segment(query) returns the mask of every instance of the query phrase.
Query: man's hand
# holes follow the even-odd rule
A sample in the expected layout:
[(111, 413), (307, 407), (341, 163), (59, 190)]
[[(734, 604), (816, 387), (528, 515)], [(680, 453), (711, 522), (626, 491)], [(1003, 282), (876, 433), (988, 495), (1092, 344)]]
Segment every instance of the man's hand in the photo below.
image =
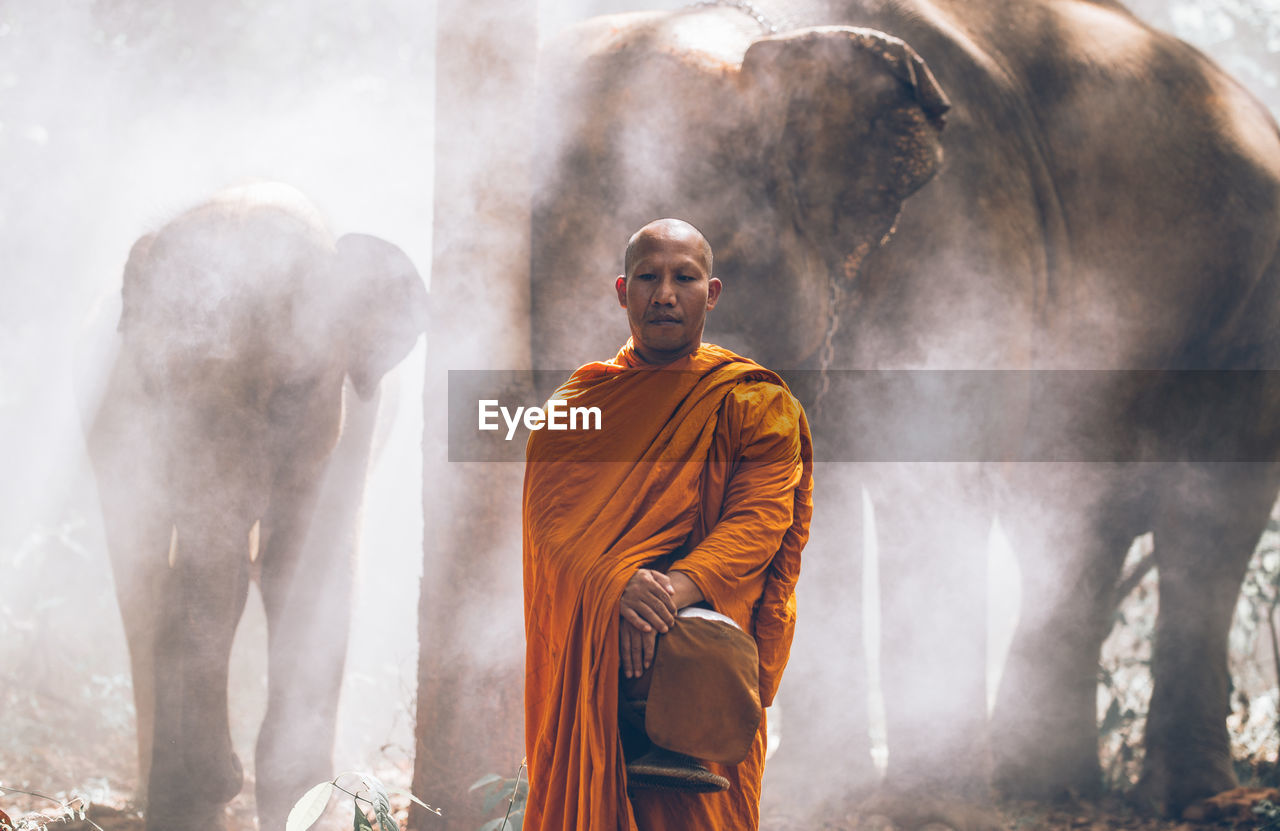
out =
[(626, 678), (638, 678), (651, 665), (655, 651), (657, 632), (666, 633), (674, 623), (678, 609), (703, 601), (703, 595), (691, 578), (677, 570), (668, 574), (644, 568), (638, 570), (627, 583), (620, 602), (620, 653), (622, 670)]
[(620, 602), (620, 655), (622, 672), (626, 678), (637, 678), (651, 665), (655, 649), (657, 632), (666, 632), (674, 622), (677, 608), (674, 598), (675, 590), (669, 577), (661, 572), (641, 568), (633, 575), (625, 586)]
[(655, 653), (657, 633), (653, 631), (643, 632), (625, 620), (620, 622), (620, 648), (621, 668), (625, 678), (632, 679), (640, 677), (651, 665)]
[(670, 578), (662, 572), (641, 568), (630, 578), (624, 589), (620, 602), (619, 612), (624, 622), (628, 622), (641, 632), (651, 633), (655, 630), (665, 633), (674, 622), (677, 610), (673, 596), (675, 591)]

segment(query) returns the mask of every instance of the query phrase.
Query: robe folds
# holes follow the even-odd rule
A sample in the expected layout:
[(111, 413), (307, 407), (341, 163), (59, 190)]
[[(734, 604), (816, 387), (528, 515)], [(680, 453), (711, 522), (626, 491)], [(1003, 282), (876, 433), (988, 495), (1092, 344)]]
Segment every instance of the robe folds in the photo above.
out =
[(709, 765), (732, 782), (727, 793), (695, 794), (637, 789), (629, 799), (617, 718), (619, 687), (619, 603), (625, 584), (639, 567), (684, 571), (716, 610), (731, 617), (758, 642), (762, 704), (771, 703), (789, 653), (796, 615), (794, 591), (812, 509), (812, 450), (804, 412), (777, 375), (720, 347), (704, 344), (692, 354), (662, 367), (643, 363), (630, 341), (612, 361), (584, 365), (554, 394), (568, 407), (599, 407), (602, 429), (533, 431), (528, 444), (523, 497), (523, 556), (526, 638), (525, 727), (530, 789), (524, 822), (526, 831), (679, 831), (757, 829), (765, 744), (763, 719), (748, 759), (736, 766)]

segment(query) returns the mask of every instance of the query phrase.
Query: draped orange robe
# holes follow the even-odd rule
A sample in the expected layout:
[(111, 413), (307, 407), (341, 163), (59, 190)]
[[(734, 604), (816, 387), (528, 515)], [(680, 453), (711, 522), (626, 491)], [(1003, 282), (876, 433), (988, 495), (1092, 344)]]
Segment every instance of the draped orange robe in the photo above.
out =
[(727, 793), (693, 794), (637, 789), (629, 801), (617, 720), (619, 685), (619, 601), (626, 582), (641, 567), (666, 567), (677, 548), (684, 554), (670, 567), (688, 574), (714, 609), (735, 619), (758, 642), (762, 704), (771, 703), (788, 656), (795, 622), (794, 590), (812, 509), (812, 457), (808, 427), (802, 409), (775, 374), (726, 350), (706, 344), (687, 357), (661, 367), (643, 364), (629, 341), (613, 360), (581, 367), (555, 394), (568, 406), (601, 408), (602, 430), (534, 431), (528, 443), (523, 505), (526, 654), (526, 739), (530, 788), (524, 823), (525, 830), (630, 831), (739, 831), (757, 828), (765, 745), (763, 720), (748, 758), (737, 766), (710, 765), (732, 783)]

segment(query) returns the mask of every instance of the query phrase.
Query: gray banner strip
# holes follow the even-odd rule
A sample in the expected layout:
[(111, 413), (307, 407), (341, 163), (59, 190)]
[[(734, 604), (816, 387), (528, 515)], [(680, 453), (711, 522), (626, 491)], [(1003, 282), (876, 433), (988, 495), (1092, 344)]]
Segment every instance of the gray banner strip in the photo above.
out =
[[(802, 371), (780, 372), (806, 409), (812, 426), (816, 461), (837, 462), (1272, 462), (1280, 458), (1280, 370), (1037, 370), (1033, 371), (887, 370)], [(571, 373), (567, 371), (499, 371), (455, 370), (448, 372), (448, 449), (450, 461), (522, 461), (530, 429), (610, 430), (610, 414), (547, 410), (548, 397)], [(601, 462), (631, 461), (601, 452)]]

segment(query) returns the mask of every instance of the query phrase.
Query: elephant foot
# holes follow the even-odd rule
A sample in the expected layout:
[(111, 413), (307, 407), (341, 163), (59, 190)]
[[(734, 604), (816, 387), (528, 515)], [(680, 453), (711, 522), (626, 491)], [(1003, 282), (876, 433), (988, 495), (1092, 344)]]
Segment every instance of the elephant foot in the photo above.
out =
[(1229, 759), (1214, 760), (1194, 759), (1171, 759), (1162, 754), (1149, 751), (1138, 783), (1128, 794), (1129, 801), (1141, 812), (1160, 816), (1179, 817), (1192, 806), (1238, 789), (1238, 783)]
[(1097, 799), (1103, 792), (1102, 773), (1095, 752), (1086, 758), (1079, 758), (1073, 754), (1051, 755), (1017, 764), (1007, 760), (997, 765), (993, 778), (996, 789), (1004, 799), (1040, 802), (1059, 802), (1072, 799)]
[(997, 793), (1003, 798), (1016, 801), (1055, 802), (1072, 799), (1096, 799), (1103, 794), (1103, 777), (1098, 757), (1096, 725), (1090, 708), (1085, 719), (1072, 712), (1045, 713), (1022, 717), (1004, 718), (998, 723), (993, 744), (994, 765), (993, 782)]
[(237, 755), (231, 751), (229, 737), (224, 748), (218, 748), (217, 744), (203, 745), (198, 739), (190, 742), (191, 753), (169, 752), (162, 759), (158, 754), (151, 767), (147, 790), (149, 807), (153, 810), (176, 816), (181, 815), (189, 805), (216, 806), (219, 810), (234, 799), (242, 790), (245, 777), (243, 767)]
[(227, 831), (228, 825), (225, 803), (213, 804), (193, 801), (187, 803), (166, 808), (149, 807), (145, 814), (145, 831)]
[(925, 794), (886, 794), (872, 798), (861, 809), (863, 819), (860, 826), (886, 831), (1003, 831), (1005, 825), (1000, 815), (992, 806), (973, 802), (956, 801)]
[[(229, 767), (207, 765), (203, 774), (181, 773), (152, 769), (151, 784), (148, 790), (151, 796), (144, 812), (146, 831), (225, 831), (228, 825), (227, 806), (240, 792), (244, 779), (243, 768), (237, 756), (232, 752)], [(217, 767), (217, 773), (209, 772), (209, 767)]]
[(914, 829), (910, 826), (895, 823), (893, 819), (884, 815), (875, 814), (863, 817), (856, 827), (858, 831), (958, 831), (957, 827), (941, 822), (929, 822)]

